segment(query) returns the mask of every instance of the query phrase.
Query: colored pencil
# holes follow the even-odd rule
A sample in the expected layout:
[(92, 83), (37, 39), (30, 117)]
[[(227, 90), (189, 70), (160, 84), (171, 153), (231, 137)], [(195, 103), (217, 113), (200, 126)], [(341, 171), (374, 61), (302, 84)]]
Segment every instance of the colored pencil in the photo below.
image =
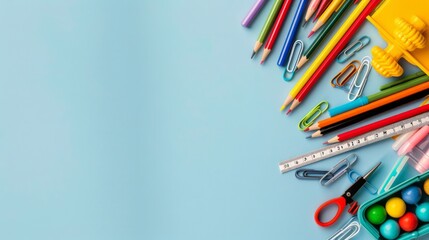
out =
[(303, 55), (299, 61), (297, 65), (297, 69), (301, 68), (309, 59), (321, 44), (330, 31), (339, 21), (339, 20), (343, 15), (348, 8), (353, 4), (354, 0), (347, 0), (334, 15), (333, 17), (329, 19), (327, 24), (326, 25), (317, 37), (312, 43), (309, 48), (305, 51)]
[(323, 136), (334, 131), (347, 127), (351, 125), (367, 119), (400, 106), (419, 99), (425, 97), (429, 92), (429, 88), (423, 91), (395, 101), (390, 103), (368, 111), (363, 113), (344, 120), (333, 124), (326, 127), (322, 128), (311, 135), (312, 138), (317, 137)]
[(383, 98), (404, 90), (418, 85), (423, 83), (429, 81), (429, 76), (424, 75), (395, 86), (386, 89), (377, 93), (368, 96), (364, 96), (360, 97), (355, 100), (331, 109), (329, 111), (330, 117), (335, 116), (342, 113), (365, 105)]
[(263, 6), (265, 5), (266, 1), (267, 0), (256, 0), (256, 1), (246, 16), (241, 23), (243, 27), (250, 27), (251, 24), (255, 18), (259, 13)]
[(405, 77), (401, 79), (390, 82), (379, 87), (380, 91), (387, 89), (392, 87), (403, 83), (414, 79), (419, 77), (427, 75), (422, 71), (419, 71), (413, 74), (408, 75)]
[(276, 0), (273, 5), (269, 14), (263, 26), (256, 42), (255, 43), (252, 54), (251, 58), (253, 58), (263, 44), (267, 37), (278, 13), (283, 2), (283, 0)]
[(330, 4), (332, 0), (322, 0), (322, 1), (316, 13), (314, 20), (315, 21), (320, 17), (329, 5)]
[(326, 10), (324, 12), (317, 21), (315, 25), (313, 27), (309, 35), (309, 37), (312, 35), (321, 27), (326, 23), (333, 13), (339, 9), (340, 5), (344, 3), (344, 0), (333, 0)]
[(289, 54), (291, 50), (293, 44), (294, 44), (296, 36), (297, 35), (300, 23), (304, 15), (305, 9), (307, 7), (308, 3), (309, 0), (300, 0), (290, 27), (289, 31), (285, 40), (279, 57), (277, 63), (278, 66), (284, 66), (286, 61), (289, 57)]
[(368, 4), (373, 5), (373, 3), (378, 3), (382, 0), (372, 0), (374, 1), (366, 0), (361, 0), (361, 1), (336, 33), (331, 40), (325, 47), (309, 68), (304, 74), (301, 78), (292, 89), (280, 109), (281, 111), (285, 109), (286, 106), (292, 102), (295, 97), (300, 91), (311, 77), (315, 71), (319, 69), (320, 66), (325, 59), (344, 37), (344, 35), (358, 18), (364, 10)]
[(400, 113), (396, 115), (383, 119), (361, 127), (342, 133), (328, 140), (325, 144), (330, 144), (344, 141), (361, 135), (366, 133), (383, 127), (389, 125), (418, 115), (429, 111), (429, 105), (424, 105), (419, 107), (418, 107), (405, 112)]
[(265, 45), (265, 47), (262, 55), (261, 64), (265, 61), (272, 49), (274, 45), (279, 33), (281, 29), (288, 11), (292, 2), (292, 0), (285, 0), (283, 3), (279, 13), (272, 28), (271, 32)]
[[(323, 73), (327, 70), (331, 63), (347, 44), (360, 27), (364, 22), (367, 15), (371, 13), (382, 0), (373, 0), (369, 2), (364, 0), (361, 1), (337, 33), (346, 27), (345, 32), (338, 41), (334, 41), (334, 46), (330, 46), (336, 35), (334, 37), (328, 44), (307, 71), (307, 72), (317, 63), (317, 68), (311, 72), (315, 74), (311, 74), (302, 85), (298, 95), (297, 91), (295, 95), (290, 94), (284, 103), (289, 103), (294, 101), (293, 106), (289, 111), (291, 111), (303, 101), (307, 94), (311, 91), (312, 87), (316, 84), (318, 80), (322, 78)], [(357, 10), (359, 16), (354, 17), (352, 23), (346, 24), (350, 18)], [(364, 4), (365, 9), (361, 11), (362, 4)], [(323, 54), (325, 50), (329, 50), (327, 54)], [(321, 56), (324, 57), (320, 59)]]
[(305, 15), (305, 21), (303, 25), (304, 27), (314, 13), (317, 11), (317, 7), (318, 8), (321, 1), (322, 0), (312, 0), (310, 3)]
[(429, 89), (429, 81), (424, 83), (416, 86), (394, 94), (371, 103), (344, 113), (337, 115), (333, 117), (322, 120), (314, 124), (305, 130), (316, 130), (336, 123), (363, 113), (382, 106), (398, 100), (424, 91)]

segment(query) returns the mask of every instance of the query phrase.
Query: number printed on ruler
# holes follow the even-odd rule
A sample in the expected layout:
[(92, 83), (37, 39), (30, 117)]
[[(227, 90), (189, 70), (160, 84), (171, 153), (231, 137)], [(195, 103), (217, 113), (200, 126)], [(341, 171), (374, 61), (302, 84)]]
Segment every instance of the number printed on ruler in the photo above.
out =
[(382, 140), (406, 132), (419, 128), (429, 123), (429, 113), (424, 113), (414, 117), (388, 125), (380, 129), (375, 130), (358, 137), (323, 148), (292, 159), (283, 161), (279, 163), (281, 174), (304, 166), (313, 163), (350, 151)]

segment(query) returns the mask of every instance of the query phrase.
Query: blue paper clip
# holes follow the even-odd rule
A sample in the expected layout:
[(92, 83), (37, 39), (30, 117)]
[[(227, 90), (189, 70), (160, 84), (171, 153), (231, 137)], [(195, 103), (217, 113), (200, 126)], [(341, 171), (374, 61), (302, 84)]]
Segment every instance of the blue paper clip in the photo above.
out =
[[(329, 172), (327, 171), (322, 170), (306, 169), (300, 169), (295, 172), (295, 175), (297, 179), (308, 180), (319, 180)], [(326, 177), (328, 181), (330, 179), (333, 177), (333, 174), (330, 174)]]
[(357, 41), (351, 44), (350, 44), (337, 56), (336, 61), (339, 63), (343, 63), (350, 59), (354, 54), (369, 44), (371, 39), (367, 36), (363, 36)]
[(349, 240), (351, 239), (359, 233), (361, 227), (359, 222), (356, 216), (353, 216), (343, 226), (329, 238), (327, 239), (330, 240)]
[[(351, 166), (358, 160), (358, 156), (355, 154), (350, 154), (339, 162), (326, 174), (320, 180), (321, 185), (323, 186), (327, 186), (331, 184), (337, 180), (342, 176), (351, 170)], [(328, 180), (326, 177), (330, 174), (334, 175)]]
[[(379, 189), (370, 183), (371, 182), (366, 181), (366, 185), (365, 183), (364, 187), (369, 193), (373, 195), (377, 195), (378, 190)], [(353, 183), (357, 181), (360, 176), (361, 178), (361, 176), (358, 172), (354, 170), (350, 170), (348, 173), (348, 177), (351, 182)]]
[[(300, 60), (304, 48), (304, 44), (301, 40), (297, 40), (293, 45), (289, 56), (288, 62), (287, 62), (285, 70), (283, 74), (283, 79), (286, 81), (291, 81), (294, 75), (298, 61)], [(299, 46), (297, 55), (295, 53), (296, 49), (297, 51), (297, 46)], [(294, 57), (295, 54), (296, 56), (295, 60), (293, 59)]]

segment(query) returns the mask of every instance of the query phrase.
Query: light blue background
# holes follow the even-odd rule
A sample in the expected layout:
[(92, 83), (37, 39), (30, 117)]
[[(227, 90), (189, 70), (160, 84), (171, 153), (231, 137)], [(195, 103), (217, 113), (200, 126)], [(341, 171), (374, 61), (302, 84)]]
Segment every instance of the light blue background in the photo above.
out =
[[(296, 129), (298, 120), (313, 106), (322, 100), (328, 100), (334, 107), (346, 101), (346, 94), (329, 86), (328, 81), (343, 65), (334, 64), (303, 104), (288, 119), (278, 111), (279, 106), (303, 71), (298, 72), (294, 81), (288, 84), (281, 79), (282, 70), (275, 64), (298, 1), (293, 4), (283, 30), (273, 51), (264, 65), (249, 59), (253, 45), (273, 2), (269, 2), (249, 30), (239, 24), (255, 0), (235, 1), (199, 1), (195, 0), (133, 1), (82, 0), (44, 1), (17, 0), (0, 2), (0, 26), (2, 33), (0, 40), (0, 108), (2, 113), (0, 120), (0, 239), (24, 239), (179, 239), (325, 239), (341, 225), (323, 230), (313, 222), (313, 212), (321, 202), (341, 194), (349, 184), (346, 177), (327, 189), (317, 183), (297, 181), (292, 173), (280, 174), (277, 165), (279, 161), (319, 148), (326, 139), (306, 140), (304, 134)], [(379, 186), (396, 157), (390, 148), (392, 141), (388, 140), (355, 152), (361, 157), (356, 169), (363, 173), (381, 159), (384, 165), (370, 181)], [(358, 34), (372, 36), (371, 46), (385, 44), (371, 25), (366, 23)], [(388, 82), (373, 71), (364, 94), (375, 93), (379, 85)], [(327, 169), (336, 163), (340, 156), (313, 166)], [(309, 42), (306, 38), (310, 25), (299, 32), (299, 38)], [(369, 53), (369, 46), (355, 56), (360, 59)], [(363, 191), (358, 197), (360, 201), (371, 198)], [(358, 239), (367, 239), (369, 235), (363, 229)], [(417, 71), (407, 66), (407, 72)], [(408, 176), (416, 174), (410, 170)]]

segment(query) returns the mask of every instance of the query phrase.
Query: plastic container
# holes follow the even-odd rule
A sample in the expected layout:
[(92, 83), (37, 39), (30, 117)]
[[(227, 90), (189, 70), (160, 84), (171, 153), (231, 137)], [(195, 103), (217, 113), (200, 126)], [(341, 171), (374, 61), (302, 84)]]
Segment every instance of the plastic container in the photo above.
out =
[(416, 145), (410, 153), (406, 154), (409, 158), (408, 163), (416, 169), (419, 173), (423, 173), (429, 170), (429, 135), (428, 135), (420, 143)]
[[(376, 225), (369, 222), (366, 216), (366, 213), (369, 208), (374, 205), (380, 205), (384, 207), (386, 206), (386, 202), (390, 199), (396, 197), (402, 198), (401, 191), (406, 188), (410, 186), (416, 186), (420, 188), (422, 192), (422, 196), (420, 200), (417, 204), (406, 204), (406, 212), (411, 212), (415, 213), (417, 206), (425, 202), (429, 202), (429, 196), (425, 192), (423, 186), (426, 179), (429, 179), (429, 172), (412, 178), (400, 184), (386, 192), (371, 200), (363, 204), (359, 209), (358, 213), (358, 217), (359, 221), (364, 228), (376, 239), (386, 239), (381, 235), (380, 231), (380, 227), (382, 223), (380, 225)], [(406, 232), (403, 230), (401, 230), (398, 237), (393, 239), (407, 240), (410, 239), (417, 239), (425, 235), (429, 234), (429, 222), (424, 222), (419, 219), (417, 228), (411, 232)], [(394, 218), (388, 215), (384, 222), (393, 220), (399, 223), (398, 218)]]

